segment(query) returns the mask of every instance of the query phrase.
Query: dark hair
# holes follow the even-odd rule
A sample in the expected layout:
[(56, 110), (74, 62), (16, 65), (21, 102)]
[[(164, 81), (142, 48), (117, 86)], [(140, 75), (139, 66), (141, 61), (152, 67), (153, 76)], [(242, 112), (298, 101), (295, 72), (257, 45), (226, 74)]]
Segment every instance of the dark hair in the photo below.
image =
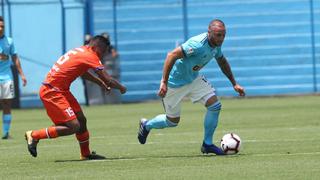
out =
[(1, 15), (0, 17), (0, 21), (2, 21), (3, 23), (4, 19)]
[(89, 45), (92, 46), (98, 46), (102, 48), (109, 48), (110, 46), (110, 41), (106, 38), (105, 37), (100, 35), (98, 35), (94, 36), (94, 37), (90, 39)]

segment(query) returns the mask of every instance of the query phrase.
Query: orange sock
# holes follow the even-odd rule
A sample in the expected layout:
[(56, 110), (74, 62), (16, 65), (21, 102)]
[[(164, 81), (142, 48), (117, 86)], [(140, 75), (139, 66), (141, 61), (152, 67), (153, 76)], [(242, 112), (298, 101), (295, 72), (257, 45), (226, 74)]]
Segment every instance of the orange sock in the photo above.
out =
[(50, 127), (38, 130), (36, 130), (32, 131), (32, 136), (33, 138), (38, 140), (41, 139), (54, 138), (58, 137), (58, 134), (55, 127), (53, 126)]
[(80, 134), (81, 133), (77, 133), (76, 136), (76, 137), (79, 143), (81, 151), (81, 155), (86, 157), (87, 156), (90, 154), (89, 143), (89, 133), (90, 132), (86, 131), (85, 132)]

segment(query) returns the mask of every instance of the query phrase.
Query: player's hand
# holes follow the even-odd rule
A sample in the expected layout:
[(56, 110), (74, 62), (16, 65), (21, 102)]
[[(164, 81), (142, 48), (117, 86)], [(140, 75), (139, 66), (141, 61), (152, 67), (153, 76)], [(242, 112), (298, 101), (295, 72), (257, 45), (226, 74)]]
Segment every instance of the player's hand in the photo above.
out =
[(101, 86), (108, 94), (111, 90), (111, 87), (110, 87), (104, 83), (102, 83)]
[(24, 77), (26, 76), (21, 76), (22, 82), (23, 82), (23, 86), (26, 86), (27, 82), (26, 78)]
[(237, 91), (239, 94), (239, 96), (245, 96), (245, 91), (243, 87), (242, 88), (239, 84), (235, 84), (237, 85), (233, 85), (235, 86), (233, 87), (235, 91)]
[(122, 94), (126, 93), (127, 89), (125, 86), (121, 86), (119, 90), (120, 90), (121, 94)]
[(165, 97), (165, 96), (167, 92), (167, 84), (165, 82), (161, 81), (159, 91), (158, 92), (158, 96), (163, 97), (161, 98)]

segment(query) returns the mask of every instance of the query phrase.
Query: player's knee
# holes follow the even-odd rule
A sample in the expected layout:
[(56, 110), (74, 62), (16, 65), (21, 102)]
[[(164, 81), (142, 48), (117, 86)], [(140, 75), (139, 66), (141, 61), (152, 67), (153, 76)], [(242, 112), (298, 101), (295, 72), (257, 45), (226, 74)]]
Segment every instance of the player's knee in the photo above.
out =
[(85, 132), (87, 129), (86, 121), (87, 122), (85, 117), (82, 118), (77, 120), (79, 120), (80, 127), (79, 132)]
[(169, 127), (176, 127), (178, 124), (180, 120), (180, 117), (170, 118), (171, 117), (166, 117), (166, 121)]
[(79, 122), (77, 121), (73, 123), (72, 124), (71, 128), (74, 133), (75, 133), (79, 132), (80, 128), (81, 127)]
[(216, 102), (208, 106), (207, 109), (210, 111), (220, 111), (222, 107), (222, 103), (221, 105), (220, 101), (216, 101)]

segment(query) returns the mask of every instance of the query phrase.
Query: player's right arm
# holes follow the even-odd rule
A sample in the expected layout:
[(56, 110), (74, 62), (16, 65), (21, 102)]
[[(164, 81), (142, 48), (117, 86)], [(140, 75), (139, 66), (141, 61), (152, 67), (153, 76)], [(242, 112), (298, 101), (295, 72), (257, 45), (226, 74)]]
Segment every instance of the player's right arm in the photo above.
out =
[(101, 69), (96, 70), (95, 72), (104, 83), (108, 86), (112, 88), (115, 88), (120, 90), (121, 94), (124, 94), (126, 91), (127, 90), (125, 86), (120, 83), (105, 72), (105, 70)]
[(184, 57), (184, 53), (183, 52), (182, 47), (178, 47), (176, 48), (167, 54), (163, 68), (163, 73), (158, 94), (160, 97), (164, 97), (166, 95), (167, 91), (167, 84), (170, 72), (173, 66), (177, 59), (180, 59)]

